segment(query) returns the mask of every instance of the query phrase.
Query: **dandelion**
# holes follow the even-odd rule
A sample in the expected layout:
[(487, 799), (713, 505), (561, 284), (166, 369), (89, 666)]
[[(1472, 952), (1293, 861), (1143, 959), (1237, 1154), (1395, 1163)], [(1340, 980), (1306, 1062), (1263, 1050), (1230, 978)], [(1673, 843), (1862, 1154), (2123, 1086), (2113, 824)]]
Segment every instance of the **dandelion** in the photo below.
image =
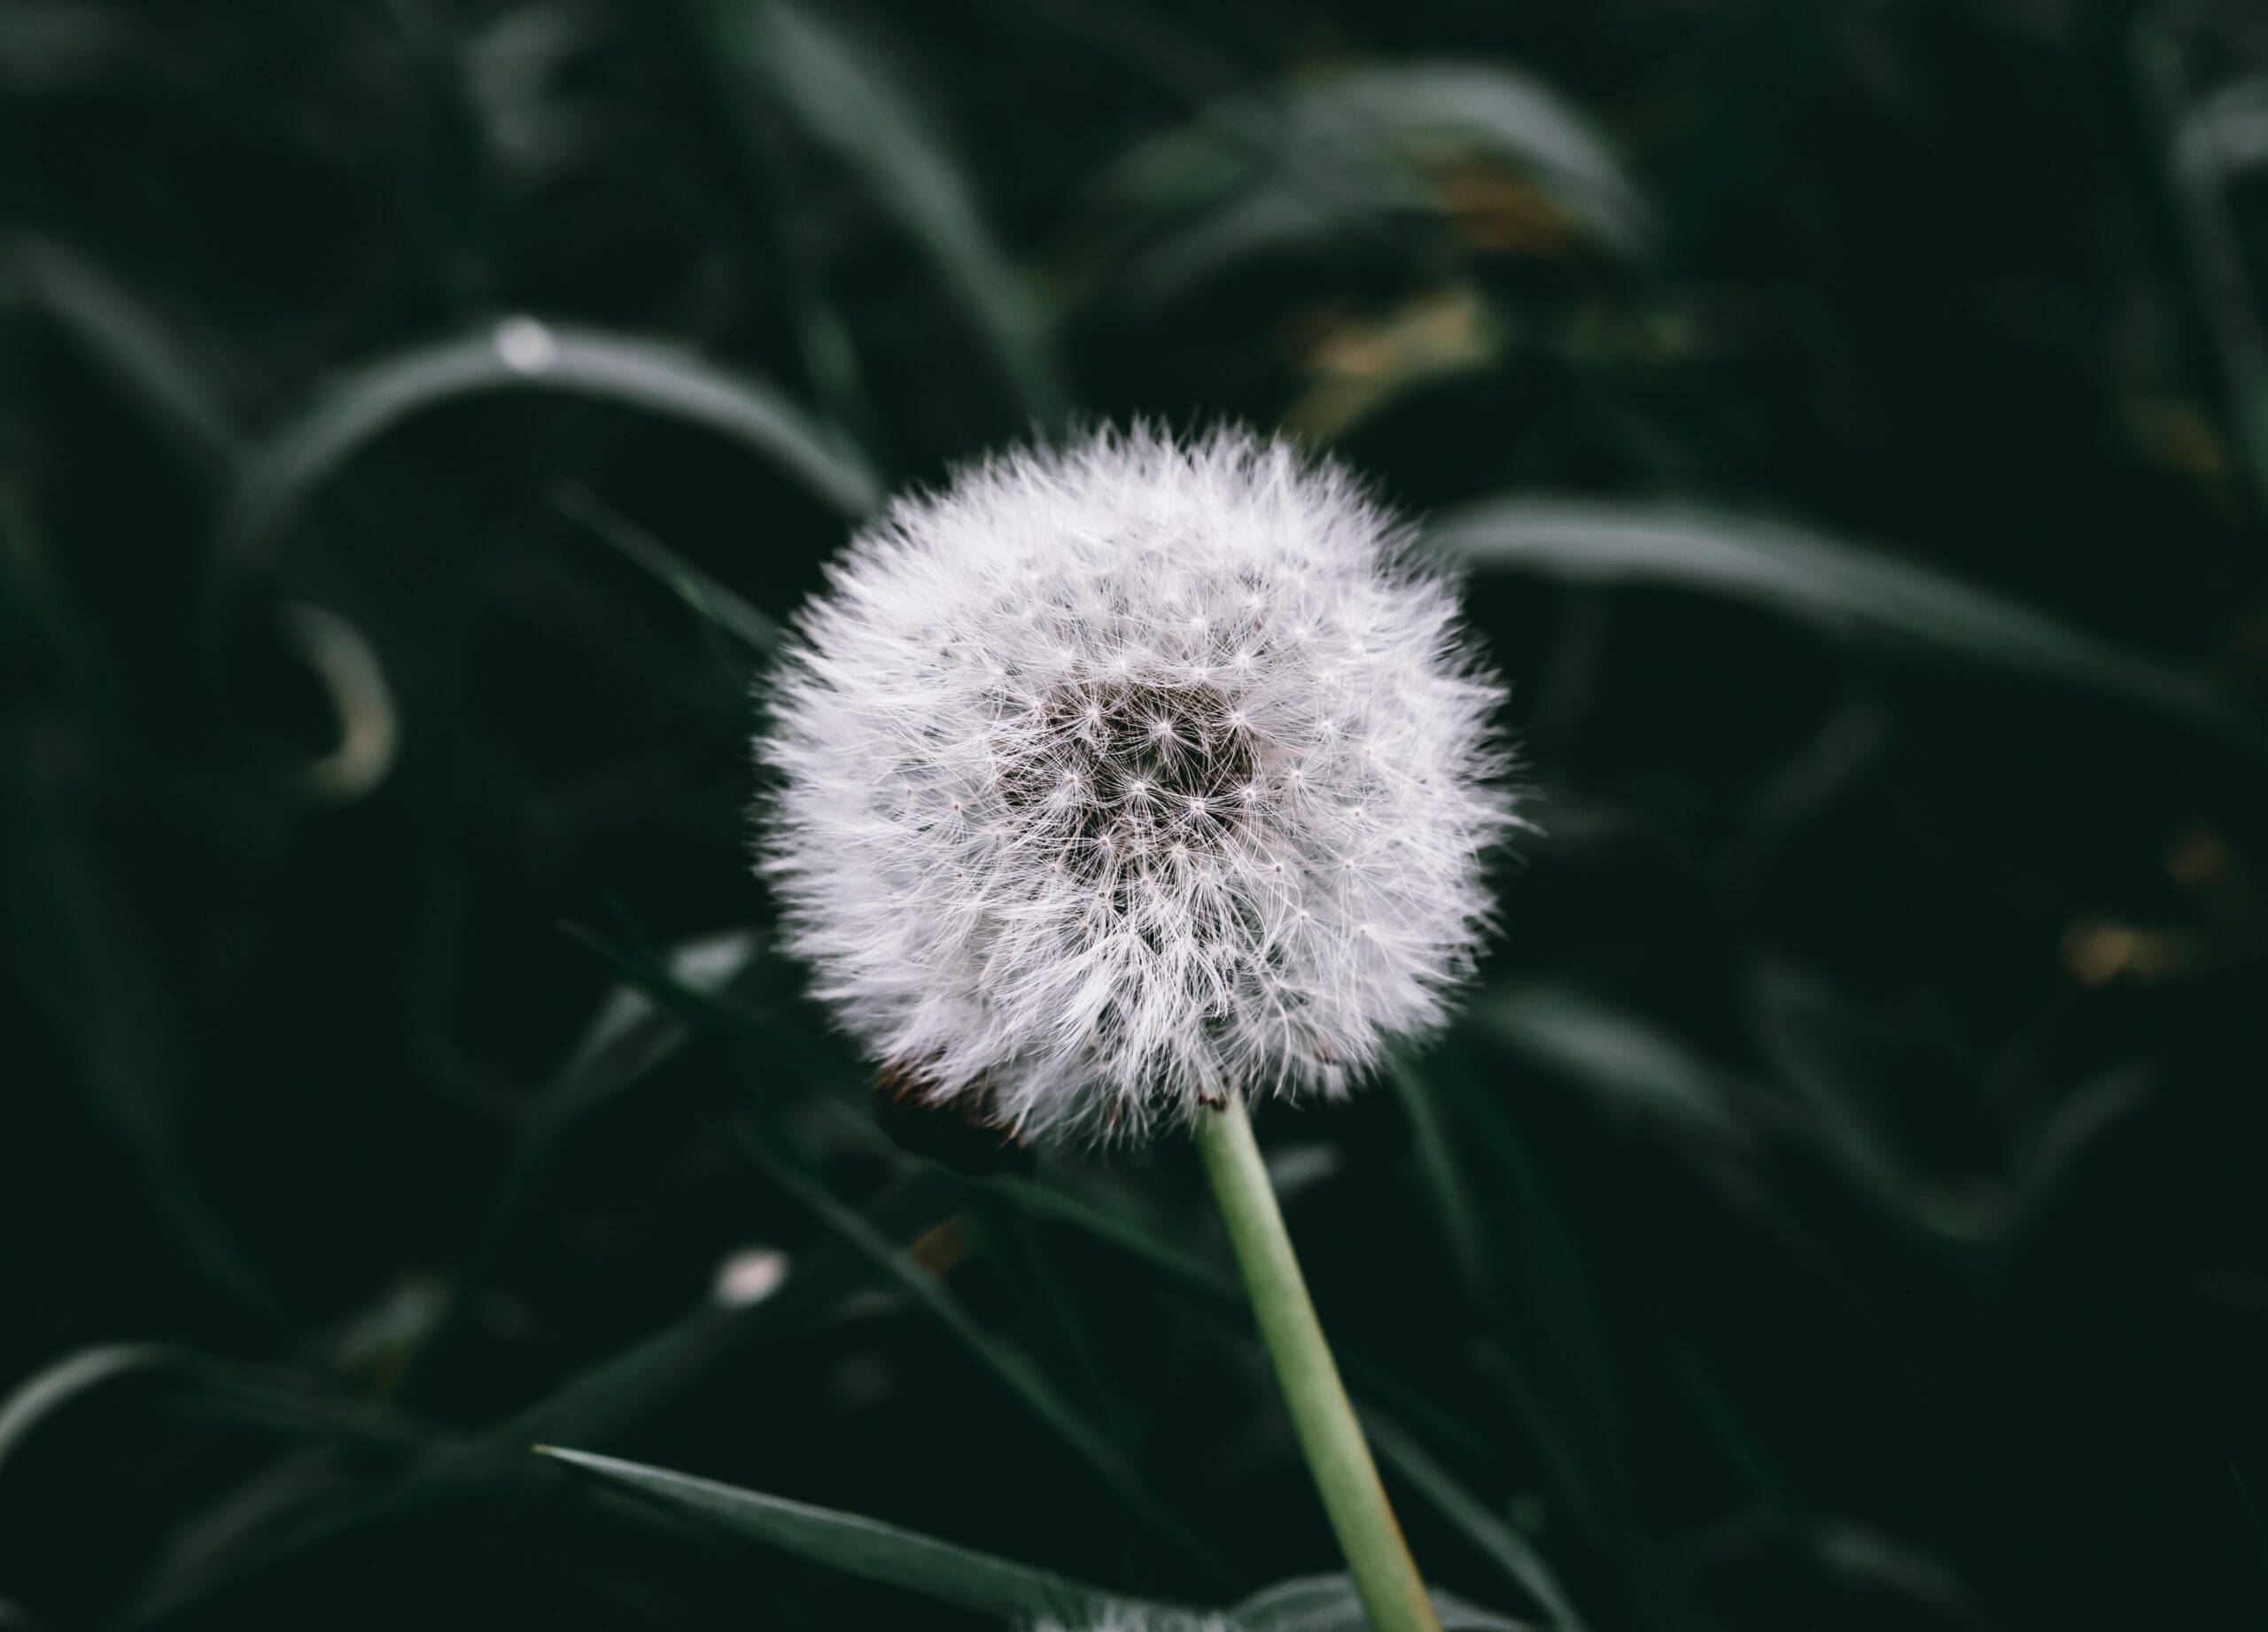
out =
[(1460, 636), (1452, 587), (1413, 557), (1408, 532), (1337, 467), (1232, 429), (1186, 444), (1140, 429), (980, 464), (938, 494), (902, 500), (857, 540), (804, 616), (776, 685), (761, 758), (778, 775), (759, 864), (781, 899), (789, 944), (815, 967), (816, 990), (876, 1058), (887, 1092), (1018, 1139), (1103, 1143), (1184, 1126), (1194, 1133), (1302, 1445), (1363, 1605), (1381, 1632), (1433, 1632), (1436, 1623), (1316, 1318), (1245, 1110), (1248, 1098), (1339, 1095), (1376, 1064), (1388, 1043), (1439, 1025), (1448, 995), (1470, 971), (1487, 921), (1481, 860), (1513, 821), (1489, 730), (1502, 690)]
[(1411, 560), (1407, 534), (1342, 471), (1235, 431), (1186, 446), (1138, 431), (986, 462), (939, 494), (901, 501), (851, 546), (780, 677), (764, 757), (780, 774), (762, 860), (822, 996), (884, 1067), (918, 1084), (921, 1098), (1039, 1141), (1138, 1140), (1225, 1096), (1338, 1095), (1375, 1065), (1387, 1042), (1437, 1025), (1446, 994), (1468, 973), (1486, 921), (1481, 857), (1508, 822), (1487, 725), (1501, 693), (1459, 639), (1452, 589)]

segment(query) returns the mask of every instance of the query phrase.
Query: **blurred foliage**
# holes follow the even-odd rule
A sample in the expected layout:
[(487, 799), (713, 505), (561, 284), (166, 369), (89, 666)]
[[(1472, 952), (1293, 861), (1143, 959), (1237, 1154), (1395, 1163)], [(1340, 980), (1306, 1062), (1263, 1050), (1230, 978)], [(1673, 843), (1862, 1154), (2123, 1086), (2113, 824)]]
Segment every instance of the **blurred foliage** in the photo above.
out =
[(2268, 16), (2239, 0), (1616, 0), (1593, 6), (748, 0), (0, 1), (0, 804), (12, 979), (0, 992), (0, 1628), (990, 1624), (1113, 1597), (1228, 1605), (1250, 1627), (1354, 1625), (1321, 1523), (1184, 1150), (972, 1179), (897, 1150), (874, 1128), (864, 1072), (804, 999), (745, 865), (750, 687), (786, 617), (878, 493), (1073, 416), (1249, 417), (1342, 451), (1469, 565), (1472, 617), (1511, 677), (1541, 836), (1503, 874), (1506, 934), (1456, 1030), (1348, 1107), (1267, 1119), (1287, 1208), (1420, 1558), (1457, 1625), (1609, 1628), (2257, 1627), (2268, 1612), (2268, 1237), (2259, 1015), (2268, 968)]

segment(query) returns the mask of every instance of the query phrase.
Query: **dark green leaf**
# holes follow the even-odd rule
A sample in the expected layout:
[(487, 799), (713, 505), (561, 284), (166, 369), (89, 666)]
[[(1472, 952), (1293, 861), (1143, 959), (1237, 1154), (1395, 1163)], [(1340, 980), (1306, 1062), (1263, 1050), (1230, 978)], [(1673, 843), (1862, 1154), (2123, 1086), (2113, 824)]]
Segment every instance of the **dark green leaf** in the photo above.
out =
[(34, 776), (19, 784), (25, 796), (11, 835), (13, 860), (27, 886), (11, 903), (7, 926), (18, 938), (31, 991), (49, 1006), (69, 1040), (74, 1060), (71, 1078), (133, 1160), (144, 1191), (167, 1224), (174, 1244), (216, 1288), (268, 1322), (287, 1321), (275, 1293), (202, 1193), (184, 1162), (179, 1139), (179, 1032), (170, 991), (118, 878), (91, 848), (91, 826), (81, 790)]
[[(577, 1121), (634, 1085), (676, 1054), (694, 1033), (692, 1026), (677, 1007), (665, 1006), (634, 983), (612, 991), (517, 1131), (481, 1234), (451, 1285), (446, 1308), (400, 1386), (407, 1392), (458, 1329), (563, 1137)], [(730, 931), (683, 943), (659, 965), (641, 965), (649, 978), (686, 993), (686, 1001), (712, 1002), (734, 985), (761, 952), (761, 943), (751, 931)]]
[(338, 1437), (406, 1448), (421, 1445), (426, 1437), (421, 1427), (377, 1402), (344, 1395), (314, 1379), (271, 1368), (246, 1365), (170, 1345), (120, 1343), (82, 1350), (32, 1375), (0, 1403), (0, 1474), (23, 1443), (58, 1414), (108, 1385), (136, 1378), (161, 1385), (164, 1406), (173, 1412), (228, 1426), (256, 1427), (296, 1435)]
[(585, 489), (572, 488), (559, 496), (558, 507), (665, 586), (697, 614), (734, 636), (755, 654), (769, 654), (777, 648), (782, 633), (777, 621), (668, 548), (651, 534), (604, 505)]
[(1918, 1203), (1920, 1185), (1913, 1162), (1884, 1127), (1873, 1102), (1881, 1095), (1921, 1088), (1923, 1072), (1943, 1076), (1938, 1061), (1925, 1056), (1907, 1034), (1872, 1024), (1825, 983), (1790, 965), (1770, 960), (1758, 965), (1750, 982), (1751, 1007), (1759, 1044), (1780, 1078), (1795, 1090), (1813, 1113), (1826, 1143), (1860, 1182), (1895, 1206), (1910, 1208)]
[[(1455, 1103), (1463, 1149), (1481, 1176), (1480, 1193), (1502, 1207), (1510, 1222), (1499, 1224), (1510, 1282), (1493, 1278), (1481, 1302), (1495, 1330), (1495, 1349), (1484, 1355), (1486, 1371), (1507, 1400), (1543, 1468), (1570, 1510), (1595, 1528), (1603, 1525), (1611, 1496), (1623, 1480), (1616, 1372), (1591, 1286), (1590, 1271), (1568, 1220), (1554, 1196), (1551, 1177), (1491, 1084), (1478, 1078), (1457, 1050), (1445, 1046), (1434, 1054), (1430, 1075)], [(1578, 1451), (1581, 1418), (1546, 1394), (1539, 1356), (1527, 1352), (1527, 1333), (1540, 1330), (1565, 1386), (1581, 1400), (1600, 1449)]]
[(2014, 1180), (2017, 1205), (2028, 1210), (2047, 1206), (2083, 1155), (2093, 1151), (2106, 1134), (2119, 1127), (2150, 1101), (2155, 1087), (2148, 1070), (2132, 1066), (2110, 1070), (2076, 1087), (2055, 1104), (2023, 1140), (2016, 1154)]
[(1208, 279), (1261, 257), (1316, 249), (1348, 235), (1399, 245), (1407, 221), (1441, 214), (1442, 193), (1430, 169), (1444, 164), (1492, 167), (1530, 183), (1601, 246), (1624, 256), (1642, 254), (1655, 232), (1645, 203), (1610, 150), (1581, 115), (1542, 83), (1496, 64), (1367, 65), (1301, 77), (1265, 95), (1240, 95), (1209, 105), (1191, 125), (1143, 143), (1105, 177), (1102, 191), (1115, 228), (1134, 251), (1117, 270), (1120, 291), (1137, 306), (1173, 301)]
[(1020, 1178), (1000, 1177), (983, 1181), (983, 1189), (1003, 1197), (1035, 1217), (1064, 1224), (1139, 1259), (1173, 1282), (1211, 1301), (1241, 1304), (1242, 1293), (1233, 1279), (1221, 1270), (1180, 1249), (1135, 1219), (1052, 1185)]
[[(549, 1085), (532, 1120), (555, 1131), (629, 1088), (676, 1053), (689, 1035), (687, 1022), (637, 985), (625, 985), (612, 991)], [(751, 931), (733, 930), (688, 940), (672, 949), (662, 968), (687, 991), (712, 998), (733, 988), (765, 951), (760, 938)]]
[(233, 418), (208, 371), (156, 312), (105, 268), (66, 245), (27, 234), (0, 235), (0, 299), (37, 311), (71, 338), (88, 359), (161, 428), (191, 463), (210, 474), (224, 474), (237, 450)]
[(829, 1050), (805, 1029), (781, 1017), (771, 1008), (721, 985), (712, 989), (681, 978), (672, 968), (646, 952), (626, 949), (581, 926), (567, 924), (562, 929), (610, 966), (631, 987), (652, 999), (661, 1008), (697, 1028), (756, 1048), (770, 1061), (792, 1063), (807, 1081), (867, 1086), (842, 1054)]
[(2230, 183), (2249, 133), (2257, 128), (2258, 99), (2241, 84), (2210, 98), (2193, 101), (2189, 80), (2191, 51), (2178, 19), (2147, 7), (2137, 13), (2129, 34), (2136, 85), (2163, 158), (2170, 211), (2185, 240), (2188, 267), (2225, 380), (2236, 446), (2261, 501), (2268, 502), (2268, 323), (2264, 322), (2249, 260), (2247, 237), (2233, 207)]
[(1648, 206), (1619, 161), (1588, 119), (1544, 82), (1500, 64), (1438, 62), (1365, 66), (1322, 77), (1294, 90), (1295, 120), (1326, 129), (1344, 120), (1386, 135), (1409, 152), (1441, 152), (1495, 163), (1530, 177), (1604, 245), (1632, 256), (1646, 249), (1654, 229)]
[(1544, 499), (1503, 499), (1447, 515), (1430, 532), (1432, 545), (1449, 559), (1474, 570), (1527, 571), (1583, 586), (1654, 585), (1741, 599), (1828, 629), (1941, 657), (1955, 658), (2140, 703), (2205, 727), (2256, 750), (2268, 746), (2268, 734), (2237, 718), (2225, 699), (2199, 680), (2124, 652), (2057, 620), (1920, 564), (1796, 527), (1699, 509)]
[(272, 433), (247, 457), (222, 526), (224, 546), (240, 556), (269, 548), (319, 488), (392, 428), (428, 409), (474, 396), (514, 390), (579, 396), (677, 418), (741, 442), (849, 516), (862, 516), (880, 501), (879, 481), (862, 456), (776, 389), (760, 381), (726, 371), (679, 346), (520, 316), (477, 332), (399, 351), (346, 371), (321, 386), (311, 407)]
[(850, 1285), (840, 1256), (800, 1263), (784, 1287), (761, 1302), (736, 1306), (705, 1305), (627, 1348), (571, 1376), (555, 1390), (500, 1425), (453, 1441), (438, 1439), (392, 1482), (315, 1512), (294, 1511), (221, 1557), (158, 1574), (122, 1622), (138, 1629), (169, 1625), (195, 1611), (222, 1588), (274, 1568), (341, 1537), (453, 1495), (509, 1487), (524, 1480), (529, 1445), (563, 1437), (603, 1442), (637, 1422), (733, 1354), (755, 1333), (774, 1322), (795, 1317), (842, 1295)]
[(1695, 1132), (1736, 1143), (1745, 1141), (1746, 1132), (1724, 1095), (1720, 1080), (1712, 1068), (1675, 1039), (1640, 1016), (1572, 985), (1536, 981), (1502, 987), (1481, 996), (1472, 1007), (1472, 1024), (1494, 1040), (1518, 1050), (1536, 1064), (1580, 1084), (1617, 1109), (1668, 1120)]
[(2197, 100), (2182, 117), (2177, 159), (2182, 166), (2218, 183), (2239, 171), (2268, 162), (2268, 76), (2257, 76), (2233, 82)]
[(1052, 1617), (1079, 1626), (1094, 1624), (1129, 1601), (1047, 1572), (975, 1551), (867, 1518), (811, 1505), (652, 1467), (569, 1449), (538, 1447), (539, 1451), (591, 1478), (664, 1505), (694, 1522), (776, 1546), (830, 1568), (1003, 1618)]
[(12, 1456), (36, 1428), (79, 1398), (119, 1377), (175, 1371), (183, 1363), (183, 1350), (159, 1344), (116, 1344), (79, 1351), (31, 1375), (0, 1403), (0, 1472), (4, 1472)]
[(1487, 1231), (1477, 1201), (1452, 1146), (1435, 1087), (1421, 1063), (1405, 1056), (1395, 1061), (1388, 1071), (1411, 1126), (1413, 1151), (1425, 1192), (1465, 1292), (1478, 1302), (1487, 1302), (1493, 1283)]
[(1494, 1562), (1550, 1617), (1550, 1624), (1567, 1632), (1584, 1632), (1584, 1624), (1547, 1562), (1519, 1533), (1469, 1492), (1410, 1435), (1379, 1414), (1365, 1412), (1363, 1425), (1382, 1462), (1408, 1483), (1437, 1512)]
[(939, 1278), (918, 1263), (863, 1216), (835, 1198), (820, 1182), (775, 1153), (743, 1127), (742, 1144), (773, 1179), (810, 1208), (830, 1232), (884, 1273), (946, 1330), (1068, 1447), (1132, 1512), (1194, 1559), (1210, 1562), (1209, 1550), (1168, 1507), (1125, 1453), (1088, 1419), (1017, 1347), (976, 1323)]
[(1061, 412), (1062, 397), (1041, 313), (1020, 271), (996, 241), (968, 176), (897, 71), (828, 10), (776, 0), (696, 0), (695, 10), (712, 46), (757, 93), (784, 107), (813, 143), (834, 155), (927, 254), (996, 354), (1028, 411), (1045, 420)]

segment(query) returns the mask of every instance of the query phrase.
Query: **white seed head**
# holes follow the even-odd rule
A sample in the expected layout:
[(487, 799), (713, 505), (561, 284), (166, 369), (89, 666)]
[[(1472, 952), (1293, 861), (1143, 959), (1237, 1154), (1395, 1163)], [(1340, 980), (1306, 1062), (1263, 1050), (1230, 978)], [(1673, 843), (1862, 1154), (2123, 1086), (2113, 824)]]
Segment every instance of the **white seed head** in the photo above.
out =
[(1447, 993), (1469, 973), (1488, 916), (1481, 859), (1513, 820), (1489, 724), (1503, 692), (1459, 633), (1452, 586), (1410, 557), (1409, 533), (1342, 470), (1234, 429), (1184, 443), (1138, 427), (1056, 450), (1014, 452), (967, 470), (944, 493), (901, 500), (857, 538), (799, 625), (773, 688), (760, 756), (779, 779), (765, 804), (759, 866), (781, 898), (789, 944), (814, 964), (817, 991), (882, 1064), (920, 1084), (922, 1095), (1032, 1138), (1098, 1140), (1140, 1136), (1233, 1089), (1254, 1095), (1336, 1094), (1375, 1064), (1387, 1041), (1440, 1023)]

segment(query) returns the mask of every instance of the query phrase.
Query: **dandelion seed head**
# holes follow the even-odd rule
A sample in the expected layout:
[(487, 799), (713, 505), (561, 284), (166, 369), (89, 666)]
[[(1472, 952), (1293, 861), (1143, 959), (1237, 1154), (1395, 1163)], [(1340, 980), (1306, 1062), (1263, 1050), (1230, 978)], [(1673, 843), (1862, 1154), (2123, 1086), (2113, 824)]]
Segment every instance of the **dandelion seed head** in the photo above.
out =
[(1068, 1622), (1049, 1619), (1031, 1623), (1027, 1632), (1232, 1632), (1233, 1623), (1226, 1616), (1169, 1609), (1114, 1605), (1097, 1619)]
[(780, 897), (788, 944), (814, 965), (817, 992), (885, 1068), (920, 1076), (927, 1101), (967, 1104), (1029, 1139), (1129, 1139), (1178, 1123), (1228, 1086), (1254, 1096), (1339, 1093), (1374, 1066), (1387, 1041), (1438, 1026), (1485, 933), (1482, 857), (1515, 823), (1489, 722), (1503, 694), (1459, 633), (1452, 587), (1410, 556), (1409, 533), (1340, 469), (1237, 430), (1184, 442), (1141, 429), (985, 462), (939, 493), (901, 500), (858, 537), (808, 610), (773, 684), (760, 754), (778, 782), (765, 801), (759, 867)]

